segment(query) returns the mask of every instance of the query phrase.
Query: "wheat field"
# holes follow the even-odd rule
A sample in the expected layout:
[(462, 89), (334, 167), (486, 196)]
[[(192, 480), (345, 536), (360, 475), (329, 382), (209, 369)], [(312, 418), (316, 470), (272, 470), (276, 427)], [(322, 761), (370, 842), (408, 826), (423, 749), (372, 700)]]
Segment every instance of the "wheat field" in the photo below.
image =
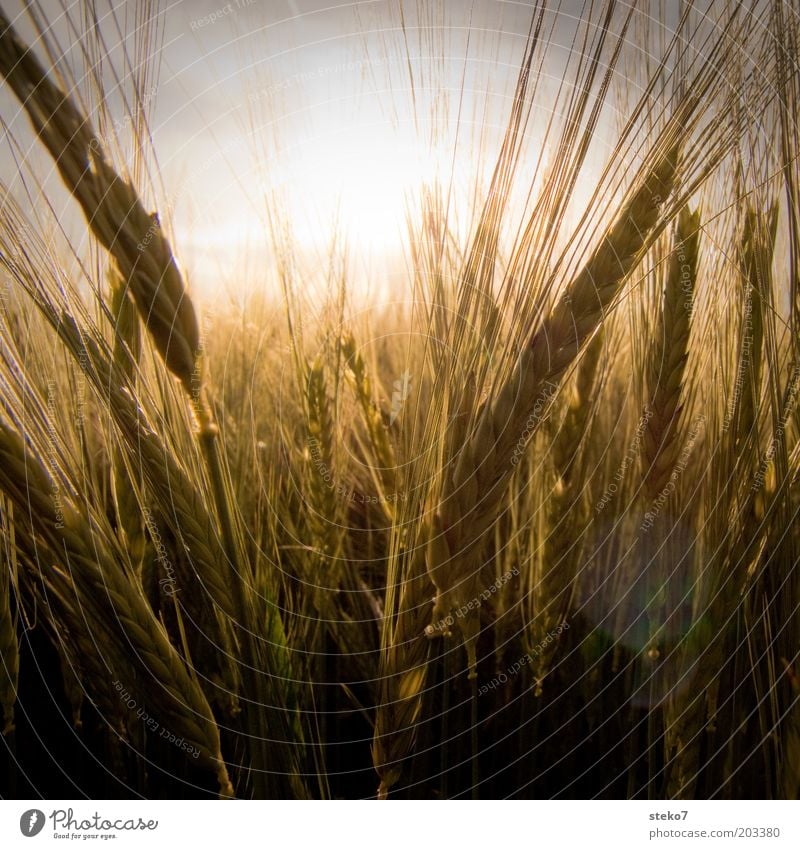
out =
[[(463, 77), (455, 91), (443, 78), (448, 9), (438, 1), (383, 3), (393, 77), (385, 102), (413, 101), (419, 135), (444, 140), (462, 117), (471, 138), (418, 178), (388, 296), (366, 291), (356, 272), (368, 239), (329, 228), (310, 280), (293, 210), (313, 200), (314, 182), (261, 196), (259, 260), (243, 273), (239, 301), (217, 302), (190, 284), (170, 219), (174, 199), (159, 178), (159, 138), (147, 121), (159, 67), (161, 3), (128, 3), (100, 22), (95, 4), (29, 4), (24, 13), (0, 12), (4, 178), (0, 211), (0, 623), (0, 797), (48, 797), (795, 799), (800, 791), (800, 522), (800, 167), (798, 153), (800, 7), (795, 0), (520, 4), (525, 24), (509, 63), (487, 63), (485, 73), (509, 78), (508, 96), (492, 100)], [(80, 49), (67, 56), (56, 35), (66, 20)], [(109, 19), (128, 49), (109, 50)], [(263, 130), (257, 148), (266, 164), (273, 138)], [(228, 24), (197, 17), (188, 30)], [(271, 101), (250, 96), (254, 116)]]

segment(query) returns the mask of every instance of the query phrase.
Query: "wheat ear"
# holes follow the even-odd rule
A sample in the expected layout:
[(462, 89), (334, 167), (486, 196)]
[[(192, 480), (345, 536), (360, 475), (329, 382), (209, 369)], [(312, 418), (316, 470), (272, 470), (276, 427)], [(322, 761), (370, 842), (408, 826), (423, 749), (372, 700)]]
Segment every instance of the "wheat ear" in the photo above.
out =
[(651, 415), (647, 418), (642, 441), (642, 458), (645, 470), (644, 479), (645, 496), (651, 502), (664, 490), (678, 461), (682, 445), (679, 435), (681, 423), (681, 398), (688, 348), (699, 245), (699, 215), (684, 208), (678, 216), (676, 231), (676, 245), (671, 255), (656, 335), (647, 366), (648, 406)]
[[(56, 163), (64, 182), (81, 207), (92, 232), (115, 260), (124, 287), (133, 299), (157, 349), (169, 369), (180, 379), (197, 408), (200, 440), (209, 462), (212, 479), (220, 464), (216, 442), (217, 429), (202, 398), (197, 362), (200, 344), (196, 314), (157, 216), (146, 213), (135, 190), (118, 176), (103, 155), (102, 148), (88, 122), (68, 97), (50, 80), (38, 60), (17, 35), (5, 17), (0, 12), (0, 70), (26, 110), (37, 133)], [(215, 601), (230, 615), (240, 591), (236, 580), (227, 581), (216, 565), (205, 574), (206, 581), (216, 583)], [(233, 543), (225, 531), (225, 504), (218, 504), (226, 550), (221, 563), (236, 562)], [(190, 503), (180, 514), (186, 521), (177, 533), (184, 537), (193, 516), (206, 517), (206, 510), (195, 511)], [(141, 447), (137, 409), (133, 403), (133, 423), (126, 422), (128, 434), (135, 436), (130, 445)], [(179, 472), (179, 483), (168, 481), (169, 502), (176, 488), (191, 492), (187, 477)], [(124, 362), (122, 372), (130, 373), (130, 362)], [(164, 464), (165, 451), (155, 464)], [(163, 514), (170, 515), (171, 503)], [(118, 379), (114, 383), (124, 385), (125, 381)], [(208, 532), (198, 529), (203, 537)]]
[(447, 465), (440, 501), (432, 522), (428, 553), (428, 571), (437, 591), (434, 620), (443, 620), (454, 610), (469, 609), (458, 621), (470, 659), (470, 675), (475, 676), (475, 645), (479, 628), (479, 616), (475, 602), (480, 600), (480, 550), (488, 531), (495, 522), (509, 479), (522, 450), (541, 423), (564, 374), (601, 321), (631, 270), (635, 267), (650, 236), (659, 222), (661, 206), (673, 189), (679, 148), (673, 147), (662, 157), (627, 203), (591, 258), (571, 283), (522, 352), (507, 382), (480, 408), (474, 428), (465, 443)]
[[(401, 538), (412, 540), (413, 548), (401, 543), (391, 562), (398, 567), (388, 573), (398, 575), (387, 593), (387, 607), (398, 612), (385, 625), (382, 643), (380, 671), (380, 691), (372, 749), (373, 763), (380, 779), (378, 796), (385, 800), (401, 776), (405, 762), (413, 748), (422, 707), (422, 694), (426, 681), (430, 650), (430, 638), (435, 630), (444, 631), (449, 627), (444, 621), (431, 624), (432, 588), (426, 569), (426, 547), (430, 534), (429, 526), (423, 520), (417, 529), (416, 540), (407, 528)], [(471, 374), (450, 424), (449, 445), (461, 445), (466, 436), (469, 416), (475, 396), (475, 382)]]
[(67, 188), (80, 205), (91, 231), (114, 259), (156, 347), (167, 366), (191, 393), (200, 344), (198, 324), (194, 308), (157, 215), (146, 212), (135, 190), (116, 173), (104, 156), (102, 145), (89, 124), (68, 96), (52, 82), (34, 54), (19, 37), (5, 16), (0, 11), (0, 69), (30, 118), (35, 131), (50, 153)]
[(427, 539), (424, 564), (417, 550), (412, 554), (411, 567), (401, 591), (395, 628), (388, 630), (382, 665), (382, 688), (373, 747), (373, 761), (381, 780), (378, 796), (385, 798), (400, 777), (404, 761), (413, 747), (427, 673), (428, 648), (419, 633), (426, 620), (428, 584), (425, 570), (436, 590), (432, 621), (428, 619), (427, 636), (441, 636), (447, 632), (442, 623), (456, 620), (451, 611), (461, 611), (457, 619), (467, 650), (471, 678), (476, 675), (476, 643), (479, 629), (480, 579), (479, 549), (497, 517), (508, 482), (522, 451), (542, 420), (558, 388), (561, 377), (602, 320), (603, 315), (639, 258), (659, 220), (662, 204), (671, 192), (677, 171), (678, 146), (669, 149), (626, 204), (602, 242), (522, 352), (508, 381), (481, 407), (471, 433), (464, 416), (458, 416), (454, 423), (461, 439), (450, 441), (453, 457), (446, 467), (441, 496), (429, 522), (422, 525), (422, 539)]
[(664, 566), (670, 564), (666, 535), (671, 523), (658, 518), (662, 511), (671, 517), (673, 509), (669, 496), (680, 473), (681, 461), (685, 465), (691, 445), (682, 438), (682, 400), (698, 261), (700, 216), (684, 207), (677, 218), (673, 249), (670, 255), (655, 335), (647, 355), (646, 366), (646, 413), (642, 435), (643, 495), (645, 502), (645, 532), (640, 541), (641, 559), (648, 571), (646, 584), (650, 587), (647, 613), (650, 625), (650, 637), (654, 660), (661, 654), (656, 649), (661, 625), (672, 601), (679, 605), (682, 582), (675, 573), (676, 566), (665, 572)]
[(307, 371), (306, 396), (307, 446), (306, 453), (310, 478), (309, 491), (311, 502), (309, 513), (309, 523), (315, 539), (326, 557), (333, 558), (337, 555), (340, 542), (340, 535), (336, 520), (336, 483), (333, 452), (334, 430), (324, 366), (320, 358), (316, 358)]
[(549, 534), (544, 544), (541, 565), (533, 594), (539, 603), (530, 627), (529, 643), (536, 660), (534, 676), (537, 683), (536, 693), (541, 692), (541, 685), (547, 675), (558, 640), (560, 629), (568, 619), (577, 572), (576, 568), (582, 545), (581, 537), (576, 538), (576, 530), (583, 528), (585, 519), (583, 505), (580, 498), (580, 485), (575, 479), (575, 467), (590, 421), (592, 392), (601, 358), (604, 334), (599, 330), (581, 357), (568, 401), (567, 410), (562, 423), (552, 442), (552, 455), (556, 481), (547, 503)]
[[(102, 146), (74, 103), (48, 78), (42, 66), (0, 13), (0, 69), (31, 118), (36, 132), (52, 156), (69, 191), (80, 205), (92, 232), (113, 257), (120, 279), (113, 288), (112, 306), (116, 323), (115, 330), (114, 363), (129, 380), (134, 376), (139, 332), (130, 314), (128, 295), (132, 298), (156, 348), (170, 371), (178, 377), (199, 408), (200, 400), (197, 360), (200, 346), (196, 314), (157, 216), (146, 213), (135, 190), (118, 176), (103, 155)], [(115, 494), (124, 532), (138, 554), (142, 555), (145, 538), (132, 488), (126, 486), (123, 456), (115, 450)], [(226, 581), (219, 568), (228, 558), (203, 558), (204, 546), (192, 546), (195, 564), (212, 564), (209, 569), (199, 570), (206, 584), (217, 585), (210, 593), (226, 614), (232, 615), (236, 582)], [(189, 526), (196, 515), (202, 520), (206, 508), (199, 510), (181, 510), (182, 521), (177, 536), (199, 539)], [(178, 487), (183, 494), (191, 491), (186, 475), (178, 474), (179, 483), (173, 478), (162, 491), (170, 500)], [(206, 421), (199, 436), (204, 447), (217, 433)], [(141, 429), (138, 422), (127, 429), (130, 436)], [(155, 465), (163, 465), (166, 452), (162, 452)], [(138, 437), (129, 444), (141, 448)], [(169, 516), (172, 505), (168, 505), (163, 515)], [(128, 468), (136, 468), (135, 458)]]
[[(681, 439), (682, 411), (681, 397), (684, 391), (684, 373), (688, 354), (693, 298), (696, 281), (699, 241), (699, 215), (684, 208), (677, 217), (673, 250), (670, 255), (663, 295), (653, 342), (648, 353), (646, 367), (647, 412), (642, 438), (643, 492), (646, 503), (644, 531), (639, 543), (647, 593), (646, 616), (649, 633), (649, 649), (636, 658), (643, 679), (649, 679), (651, 705), (647, 720), (650, 781), (648, 786), (651, 797), (656, 793), (657, 781), (655, 752), (664, 733), (663, 722), (669, 723), (669, 708), (660, 709), (662, 695), (669, 691), (673, 682), (674, 652), (668, 651), (665, 643), (667, 621), (678, 615), (681, 608), (681, 595), (688, 583), (683, 577), (689, 560), (683, 553), (673, 560), (669, 537), (670, 521), (663, 520), (674, 515), (674, 499), (660, 504), (659, 500), (668, 498), (680, 472), (681, 452), (688, 452), (692, 447)], [(662, 509), (667, 517), (657, 518)], [(665, 737), (669, 741), (670, 733), (667, 729)], [(662, 661), (662, 650), (667, 659)]]
[(378, 797), (386, 800), (391, 789), (400, 780), (405, 761), (413, 747), (422, 708), (421, 694), (426, 680), (430, 642), (424, 634), (431, 617), (430, 586), (425, 567), (424, 546), (419, 545), (405, 555), (411, 559), (400, 593), (399, 612), (382, 657), (380, 697), (377, 709), (372, 750), (373, 762), (380, 779)]
[[(761, 272), (763, 267), (758, 258), (763, 249), (771, 257), (774, 246), (775, 209), (770, 214), (772, 221), (766, 224), (766, 233), (761, 235), (765, 225), (759, 223), (759, 216), (755, 209), (748, 208), (745, 213), (742, 251), (744, 266), (745, 297), (737, 364), (737, 373), (734, 391), (736, 397), (732, 418), (736, 448), (743, 453), (746, 444), (751, 451), (758, 441), (758, 436), (764, 332)], [(762, 246), (764, 235), (769, 242)]]
[[(353, 337), (348, 334), (342, 338), (341, 347), (367, 429), (374, 456), (379, 465), (379, 475), (384, 494), (390, 496), (394, 493), (396, 460), (388, 429), (378, 406), (375, 401), (372, 383), (363, 357), (356, 347)], [(394, 514), (390, 498), (383, 498), (381, 502), (389, 518)]]
[(61, 564), (50, 567), (68, 574), (80, 607), (92, 614), (92, 622), (107, 641), (114, 655), (126, 655), (126, 648), (133, 651), (141, 674), (136, 682), (122, 682), (132, 688), (139, 687), (164, 727), (181, 737), (199, 753), (198, 760), (214, 771), (219, 781), (221, 793), (232, 797), (233, 791), (220, 750), (219, 733), (207, 700), (150, 610), (145, 599), (115, 558), (101, 529), (91, 525), (64, 496), (58, 510), (52, 495), (55, 487), (40, 461), (12, 428), (0, 420), (0, 487), (17, 507), (33, 520), (35, 532), (43, 536), (53, 552), (63, 552)]

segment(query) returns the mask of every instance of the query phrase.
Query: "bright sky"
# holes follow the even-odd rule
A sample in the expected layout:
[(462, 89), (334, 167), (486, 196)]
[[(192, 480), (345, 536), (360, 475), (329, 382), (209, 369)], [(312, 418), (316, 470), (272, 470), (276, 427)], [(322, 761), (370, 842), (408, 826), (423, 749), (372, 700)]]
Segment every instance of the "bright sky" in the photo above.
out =
[[(446, 4), (448, 12), (404, 10), (407, 35), (404, 41), (396, 2), (328, 3), (232, 2), (215, 21), (220, 5), (214, 1), (170, 6), (164, 42), (163, 85), (155, 107), (154, 136), (165, 180), (177, 196), (173, 218), (183, 255), (190, 257), (194, 279), (205, 287), (247, 259), (250, 274), (261, 256), (266, 259), (265, 194), (276, 193), (299, 246), (324, 258), (335, 221), (361, 268), (385, 265), (399, 254), (405, 230), (405, 211), (421, 184), (451, 174), (461, 79), (481, 96), (469, 95), (461, 120), (472, 121), (476, 102), (489, 107), (486, 135), (499, 136), (517, 71), (530, 11), (519, 4), (483, 2), (471, 12), (468, 4)], [(474, 131), (468, 127), (462, 131), (455, 169), (459, 193), (468, 191), (466, 160), (474, 160)], [(437, 119), (439, 136), (431, 132), (433, 117)]]

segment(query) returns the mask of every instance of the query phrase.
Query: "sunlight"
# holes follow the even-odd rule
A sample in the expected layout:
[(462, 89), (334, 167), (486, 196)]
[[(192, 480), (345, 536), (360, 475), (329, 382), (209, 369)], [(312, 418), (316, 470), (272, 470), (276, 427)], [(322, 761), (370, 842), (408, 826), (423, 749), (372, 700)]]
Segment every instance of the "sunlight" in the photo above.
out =
[(405, 234), (405, 217), (409, 205), (413, 208), (421, 186), (447, 174), (450, 167), (445, 151), (427, 149), (409, 133), (397, 132), (385, 126), (343, 128), (322, 140), (298, 146), (290, 152), (282, 184), (287, 200), (287, 209), (294, 224), (296, 237), (307, 247), (323, 248), (330, 238), (331, 224), (337, 222), (340, 233), (359, 254), (386, 254), (399, 249)]
[(293, 244), (312, 265), (327, 254), (335, 235), (339, 245), (346, 243), (349, 255), (364, 273), (350, 281), (355, 287), (382, 286), (387, 268), (397, 271), (407, 237), (407, 213), (411, 209), (413, 221), (418, 221), (419, 200), (423, 187), (439, 182), (447, 187), (453, 174), (452, 210), (465, 209), (468, 163), (453, 160), (453, 153), (442, 142), (436, 147), (422, 143), (411, 129), (399, 130), (383, 123), (344, 125), (342, 121), (327, 120), (323, 131), (311, 139), (283, 145), (270, 160), (244, 167), (245, 179), (235, 179), (224, 170), (211, 169), (188, 180), (182, 195), (186, 202), (178, 207), (176, 230), (182, 256), (189, 257), (193, 288), (206, 296), (237, 289), (246, 277), (251, 290), (254, 278), (244, 270), (264, 268), (271, 250), (264, 212), (265, 200), (279, 210), (291, 229)]

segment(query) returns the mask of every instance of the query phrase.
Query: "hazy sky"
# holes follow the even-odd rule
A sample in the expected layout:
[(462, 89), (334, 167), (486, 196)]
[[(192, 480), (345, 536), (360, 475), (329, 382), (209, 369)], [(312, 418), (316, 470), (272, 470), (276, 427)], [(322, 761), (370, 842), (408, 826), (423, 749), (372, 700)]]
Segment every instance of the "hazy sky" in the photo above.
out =
[[(143, 59), (136, 28), (146, 18), (156, 22), (158, 52), (151, 64), (155, 72), (143, 93), (164, 191), (156, 201), (174, 227), (177, 252), (194, 286), (212, 292), (244, 285), (265, 285), (269, 253), (266, 225), (266, 196), (281, 198), (277, 205), (306, 254), (324, 263), (334, 218), (346, 237), (354, 263), (373, 282), (406, 274), (399, 261), (405, 206), (420, 182), (453, 171), (456, 197), (464, 198), (484, 182), (501, 139), (533, 10), (531, 3), (491, 0), (403, 3), (394, 0), (318, 3), (290, 0), (182, 0), (152, 4), (113, 2), (116, 20), (98, 0), (100, 27), (113, 68), (123, 77), (118, 88), (108, 67), (102, 72), (111, 103), (111, 120), (123, 147), (121, 155), (130, 164), (131, 122), (118, 93), (130, 98), (133, 82), (125, 76), (124, 47), (134, 63)], [(551, 45), (537, 97), (546, 116), (583, 3), (568, 0), (550, 17), (546, 35)], [(6, 89), (0, 107), (29, 164), (67, 223), (71, 207), (43, 153), (31, 144), (26, 121)], [(56, 1), (43, 4), (54, 37), (62, 47), (70, 43), (68, 19), (76, 31), (85, 31), (80, 2), (69, 5), (67, 19)], [(5, 143), (1, 176), (21, 195), (16, 162)], [(68, 51), (68, 64), (79, 79), (85, 66), (78, 48)], [(29, 40), (34, 35), (29, 23), (20, 19), (20, 30)], [(126, 35), (121, 43), (116, 24)]]
[[(442, 129), (454, 126), (460, 83), (483, 94), (469, 96), (469, 109), (487, 100), (498, 133), (505, 115), (530, 19), (530, 9), (516, 3), (483, 2), (470, 9), (467, 3), (425, 4), (420, 15), (411, 3), (403, 10), (404, 36), (397, 2), (336, 3), (240, 3), (244, 8), (212, 2), (181, 4), (168, 8), (164, 38), (163, 93), (155, 111), (154, 132), (166, 180), (186, 194), (176, 212), (193, 256), (208, 274), (215, 264), (230, 268), (230, 252), (239, 252), (233, 262), (257, 259), (263, 246), (264, 192), (277, 190), (297, 240), (324, 253), (334, 217), (348, 238), (355, 260), (384, 260), (397, 254), (408, 192), (452, 161), (454, 137)], [(434, 115), (440, 135), (431, 132)]]

